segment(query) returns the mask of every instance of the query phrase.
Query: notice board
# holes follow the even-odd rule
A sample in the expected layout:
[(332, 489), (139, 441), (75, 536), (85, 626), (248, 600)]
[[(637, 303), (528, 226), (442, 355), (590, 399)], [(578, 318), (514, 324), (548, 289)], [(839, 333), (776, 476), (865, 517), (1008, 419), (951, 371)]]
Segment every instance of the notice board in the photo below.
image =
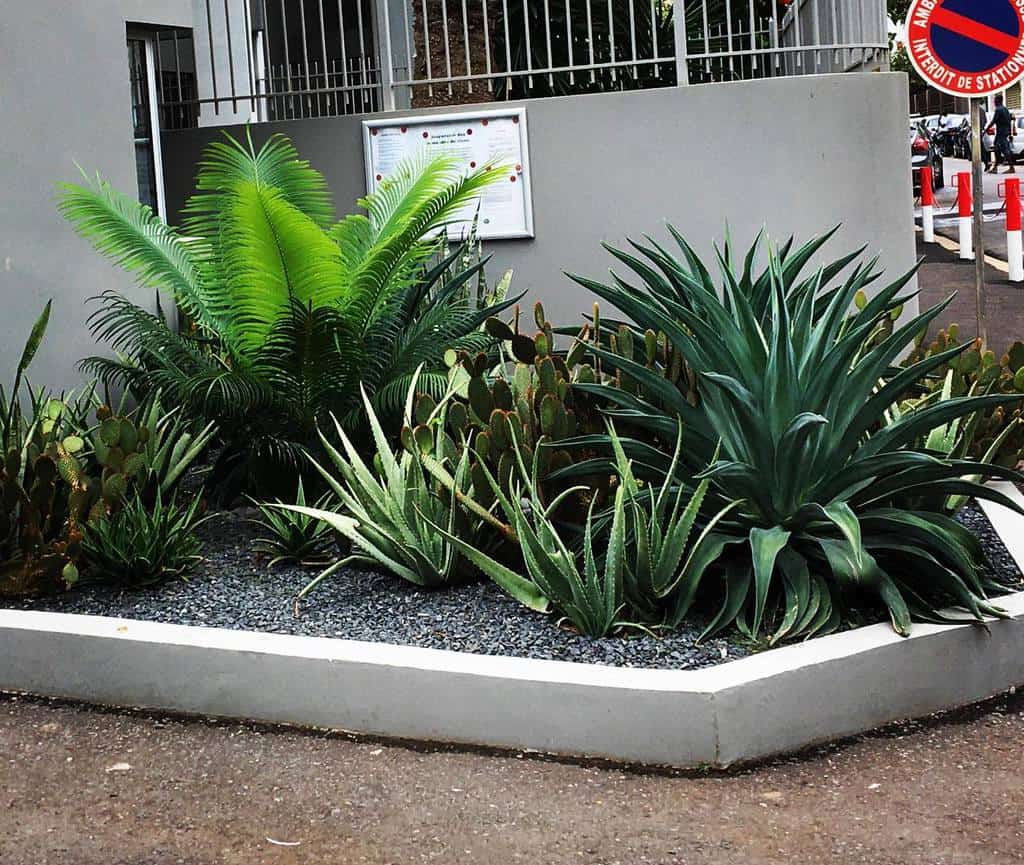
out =
[(532, 238), (534, 234), (526, 114), (525, 108), (433, 115), (422, 115), (363, 121), (364, 155), (368, 191), (372, 192), (404, 161), (423, 151), (452, 154), (462, 162), (467, 173), (490, 162), (507, 168), (507, 175), (483, 192), (478, 201), (466, 208), (464, 219), (449, 226), (449, 235), (455, 238), (466, 231), (479, 205), (478, 236), (483, 239)]

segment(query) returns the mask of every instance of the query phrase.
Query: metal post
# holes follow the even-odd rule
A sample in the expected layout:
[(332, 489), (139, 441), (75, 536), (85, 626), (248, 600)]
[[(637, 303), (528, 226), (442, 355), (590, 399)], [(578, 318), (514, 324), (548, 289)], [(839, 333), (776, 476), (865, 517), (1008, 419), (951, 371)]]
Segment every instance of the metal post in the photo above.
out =
[(673, 11), (673, 24), (675, 48), (677, 86), (689, 85), (687, 54), (686, 11), (686, 0), (679, 0)]
[(394, 79), (391, 18), (389, 6), (392, 0), (379, 0), (375, 3), (377, 44), (376, 54), (380, 68), (379, 77), (383, 111), (392, 111), (396, 109), (396, 97)]
[(983, 348), (987, 347), (987, 319), (984, 277), (985, 253), (983, 233), (983, 218), (984, 196), (981, 149), (981, 114), (984, 100), (976, 97), (972, 102), (971, 118), (972, 128), (972, 168), (974, 197), (973, 206), (973, 220), (975, 255), (975, 273), (977, 336), (981, 340)]

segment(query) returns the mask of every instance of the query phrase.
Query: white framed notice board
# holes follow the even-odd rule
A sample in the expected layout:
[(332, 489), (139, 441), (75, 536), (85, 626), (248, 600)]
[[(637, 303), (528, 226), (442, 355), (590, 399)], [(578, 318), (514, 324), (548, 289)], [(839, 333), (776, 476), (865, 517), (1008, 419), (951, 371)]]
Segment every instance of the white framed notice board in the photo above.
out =
[[(534, 234), (526, 114), (526, 108), (478, 111), (453, 114), (422, 115), (363, 121), (363, 130), (367, 191), (372, 192), (404, 160), (425, 149), (454, 155), (464, 162), (467, 173), (489, 162), (508, 167), (508, 176), (487, 189), (480, 195), (477, 234), (482, 239), (533, 238)], [(466, 219), (449, 226), (449, 233), (455, 237), (467, 229), (478, 207), (475, 203), (466, 209)]]

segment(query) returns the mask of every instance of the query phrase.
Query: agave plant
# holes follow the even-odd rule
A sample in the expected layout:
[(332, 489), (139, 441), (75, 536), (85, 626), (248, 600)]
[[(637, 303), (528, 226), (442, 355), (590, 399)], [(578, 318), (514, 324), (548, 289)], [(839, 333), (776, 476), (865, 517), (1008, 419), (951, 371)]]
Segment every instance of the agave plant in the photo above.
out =
[[(285, 502), (265, 503), (251, 500), (259, 512), (261, 518), (249, 520), (263, 533), (252, 543), (255, 552), (271, 556), (268, 567), (272, 568), (281, 562), (292, 562), (304, 565), (326, 565), (330, 559), (329, 548), (332, 542), (332, 530), (329, 524), (301, 511), (285, 510), (280, 507)], [(326, 493), (311, 505), (313, 510), (330, 511), (331, 493)], [(307, 508), (307, 503), (303, 482), (300, 477), (294, 502), (299, 508)]]
[[(119, 359), (88, 358), (84, 367), (108, 381), (119, 379), (145, 393), (160, 389), (188, 411), (218, 424), (226, 443), (215, 478), (252, 488), (276, 476), (280, 494), (290, 493), (296, 469), (306, 467), (301, 447), (316, 444), (315, 428), (331, 414), (351, 423), (360, 409), (357, 383), (365, 385), (380, 412), (396, 411), (415, 368), (424, 363), (431, 374), (444, 370), (443, 354), (449, 348), (477, 351), (491, 344), (480, 324), (514, 301), (484, 296), (473, 288), (485, 262), (464, 266), (466, 245), (439, 256), (444, 242), (437, 235), (504, 172), (490, 164), (464, 175), (453, 157), (417, 158), (400, 166), (374, 193), (358, 203), (367, 211), (335, 221), (325, 181), (282, 136), (275, 136), (259, 149), (231, 138), (208, 146), (197, 179), (197, 189), (184, 209), (181, 231), (164, 224), (150, 209), (102, 182), (62, 186), (60, 210), (98, 250), (135, 275), (142, 286), (164, 290), (184, 313), (191, 327), (178, 335), (159, 314), (150, 313), (115, 294), (105, 294), (91, 321), (94, 332), (123, 356)], [(443, 376), (425, 375), (423, 389), (443, 389)]]
[[(904, 291), (914, 272), (895, 280), (858, 307), (853, 301), (879, 275), (874, 262), (856, 266), (842, 284), (830, 285), (855, 255), (820, 268), (811, 278), (800, 278), (803, 267), (829, 236), (818, 238), (793, 253), (791, 244), (768, 249), (766, 270), (754, 277), (757, 241), (738, 267), (729, 249), (718, 255), (722, 279), (720, 290), (690, 246), (675, 232), (685, 263), (654, 242), (633, 245), (643, 257), (613, 251), (642, 281), (637, 287), (614, 275), (611, 284), (575, 278), (628, 315), (640, 335), (648, 329), (664, 334), (697, 375), (700, 401), (694, 406), (656, 370), (594, 346), (605, 365), (629, 374), (659, 403), (608, 386), (600, 392), (618, 406), (609, 413), (665, 441), (683, 435), (686, 474), (696, 472), (713, 483), (708, 498), (741, 502), (717, 528), (744, 542), (728, 549), (724, 579), (715, 585), (724, 599), (713, 628), (732, 624), (759, 639), (770, 620), (773, 640), (823, 632), (840, 625), (839, 606), (849, 594), (871, 594), (884, 604), (898, 633), (909, 634), (912, 615), (930, 621), (957, 619), (939, 611), (949, 601), (967, 610), (974, 621), (1003, 614), (986, 596), (999, 589), (979, 570), (984, 556), (976, 538), (949, 517), (916, 504), (928, 496), (969, 495), (1014, 505), (974, 477), (1022, 478), (1010, 470), (920, 450), (918, 439), (952, 420), (1008, 402), (1005, 395), (967, 396), (925, 405), (888, 424), (885, 415), (918, 381), (963, 349), (958, 346), (900, 369), (893, 366), (903, 351), (943, 310), (945, 302), (893, 328), (891, 314), (914, 295)], [(657, 447), (624, 440), (623, 450), (669, 483), (671, 466)]]
[[(376, 459), (369, 466), (339, 422), (334, 427), (344, 453), (338, 451), (325, 435), (320, 438), (335, 471), (313, 462), (339, 501), (341, 513), (295, 505), (278, 507), (325, 522), (352, 544), (353, 552), (325, 570), (300, 593), (301, 598), (327, 577), (349, 564), (364, 563), (378, 567), (415, 585), (431, 587), (452, 583), (460, 578), (460, 558), (454, 545), (434, 528), (436, 523), (446, 527), (449, 534), (466, 531), (467, 516), (455, 495), (451, 495), (432, 479), (418, 457), (419, 449), (393, 451), (366, 391), (362, 395), (367, 420), (376, 446)], [(463, 452), (454, 473), (454, 489), (464, 496), (468, 493), (468, 452)], [(406, 399), (406, 415), (411, 415), (417, 380), (415, 376)], [(433, 426), (439, 439), (445, 435), (442, 421)]]

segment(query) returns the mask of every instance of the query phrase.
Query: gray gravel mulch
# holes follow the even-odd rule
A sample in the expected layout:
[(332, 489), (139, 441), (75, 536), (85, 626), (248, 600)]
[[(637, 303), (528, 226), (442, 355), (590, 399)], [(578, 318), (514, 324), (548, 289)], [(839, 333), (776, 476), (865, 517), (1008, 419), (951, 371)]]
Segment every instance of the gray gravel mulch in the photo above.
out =
[[(552, 618), (527, 610), (487, 580), (427, 591), (385, 574), (362, 568), (349, 568), (328, 579), (303, 600), (296, 617), (295, 596), (316, 574), (318, 570), (282, 564), (271, 569), (249, 551), (257, 530), (236, 511), (217, 516), (203, 527), (205, 561), (185, 580), (173, 581), (155, 589), (128, 592), (97, 585), (85, 585), (63, 595), (8, 605), (16, 608), (111, 616), (201, 626), (391, 643), (491, 655), (505, 655), (630, 667), (693, 669), (711, 666), (749, 654), (750, 649), (724, 636), (696, 645), (703, 623), (694, 620), (671, 634), (652, 636), (644, 634), (593, 639), (556, 626)], [(959, 518), (980, 537), (989, 554), (994, 574), (1008, 584), (1020, 581), (1020, 572), (985, 517), (976, 508), (968, 508)], [(864, 616), (864, 621), (881, 621), (884, 617), (877, 610)]]

